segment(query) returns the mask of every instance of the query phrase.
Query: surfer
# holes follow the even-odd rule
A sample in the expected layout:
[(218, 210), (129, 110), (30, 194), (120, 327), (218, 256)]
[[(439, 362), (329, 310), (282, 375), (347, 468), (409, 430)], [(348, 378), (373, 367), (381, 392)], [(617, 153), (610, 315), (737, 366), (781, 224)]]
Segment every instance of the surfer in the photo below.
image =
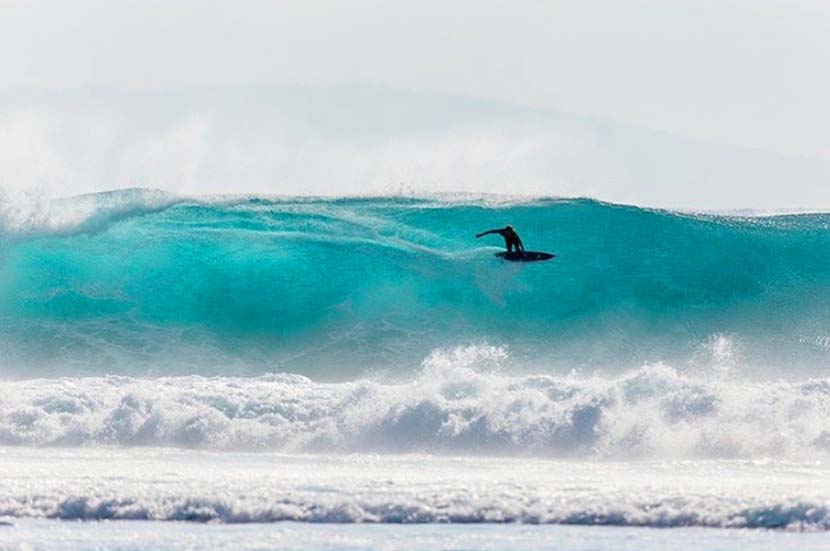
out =
[(508, 253), (512, 252), (515, 246), (516, 253), (521, 253), (524, 257), (524, 247), (521, 239), (517, 233), (511, 225), (508, 225), (500, 229), (493, 229), (477, 234), (476, 239), (486, 235), (496, 233), (500, 235), (504, 238), (506, 248)]

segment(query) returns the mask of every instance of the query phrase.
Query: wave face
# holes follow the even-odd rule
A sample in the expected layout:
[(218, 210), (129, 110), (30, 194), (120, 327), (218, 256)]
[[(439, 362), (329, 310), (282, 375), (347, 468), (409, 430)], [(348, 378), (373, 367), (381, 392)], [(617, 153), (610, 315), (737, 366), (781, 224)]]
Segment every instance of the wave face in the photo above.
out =
[[(187, 200), (155, 192), (134, 190), (93, 195), (41, 205), (28, 211), (6, 205), (0, 212), (0, 344), (6, 352), (0, 372), (12, 377), (112, 373), (136, 375), (215, 374), (255, 375), (279, 370), (344, 381), (368, 370), (412, 370), (435, 348), (487, 343), (506, 347), (514, 364), (549, 370), (584, 368), (626, 369), (662, 360), (680, 366), (752, 366), (752, 372), (782, 374), (815, 372), (830, 356), (830, 241), (827, 237), (830, 214), (808, 214), (758, 218), (688, 215), (580, 200), (515, 200), (487, 197), (306, 199), (282, 200), (249, 197), (221, 200)], [(520, 231), (528, 248), (557, 253), (555, 261), (530, 265), (507, 264), (493, 256), (500, 237), (473, 238), (476, 232), (510, 223)]]

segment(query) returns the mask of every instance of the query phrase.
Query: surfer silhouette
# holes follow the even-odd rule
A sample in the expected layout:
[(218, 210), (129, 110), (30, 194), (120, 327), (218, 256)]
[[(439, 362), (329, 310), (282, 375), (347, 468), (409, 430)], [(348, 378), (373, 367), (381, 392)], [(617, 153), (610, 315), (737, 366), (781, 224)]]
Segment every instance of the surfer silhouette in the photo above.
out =
[(513, 251), (515, 246), (515, 251), (524, 255), (524, 247), (521, 239), (518, 234), (511, 225), (508, 225), (500, 229), (493, 229), (477, 234), (476, 239), (489, 234), (500, 234), (504, 239), (506, 248), (508, 253)]

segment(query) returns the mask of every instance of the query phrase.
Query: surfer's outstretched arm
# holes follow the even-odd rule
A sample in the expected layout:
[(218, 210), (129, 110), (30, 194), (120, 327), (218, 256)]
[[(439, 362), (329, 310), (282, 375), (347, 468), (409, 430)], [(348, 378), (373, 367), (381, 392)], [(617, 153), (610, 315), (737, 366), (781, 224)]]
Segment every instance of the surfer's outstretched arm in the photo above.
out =
[(504, 230), (500, 229), (491, 229), (476, 235), (476, 239), (489, 234), (497, 233), (502, 234), (500, 233)]

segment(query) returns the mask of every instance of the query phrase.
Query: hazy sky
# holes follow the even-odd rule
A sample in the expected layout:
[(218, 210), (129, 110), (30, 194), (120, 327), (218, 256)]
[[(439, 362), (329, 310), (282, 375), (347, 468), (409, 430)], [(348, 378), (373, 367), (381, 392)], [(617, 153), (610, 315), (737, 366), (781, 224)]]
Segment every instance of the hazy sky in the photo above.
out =
[(70, 1), (0, 0), (0, 88), (130, 87), (139, 89), (213, 85), (283, 85), (380, 84), (398, 89), (450, 93), (601, 116), (715, 142), (740, 145), (799, 155), (830, 158), (830, 70), (830, 3), (826, 0), (695, 0), (437, 1), (400, 2), (340, 1), (78, 0)]

